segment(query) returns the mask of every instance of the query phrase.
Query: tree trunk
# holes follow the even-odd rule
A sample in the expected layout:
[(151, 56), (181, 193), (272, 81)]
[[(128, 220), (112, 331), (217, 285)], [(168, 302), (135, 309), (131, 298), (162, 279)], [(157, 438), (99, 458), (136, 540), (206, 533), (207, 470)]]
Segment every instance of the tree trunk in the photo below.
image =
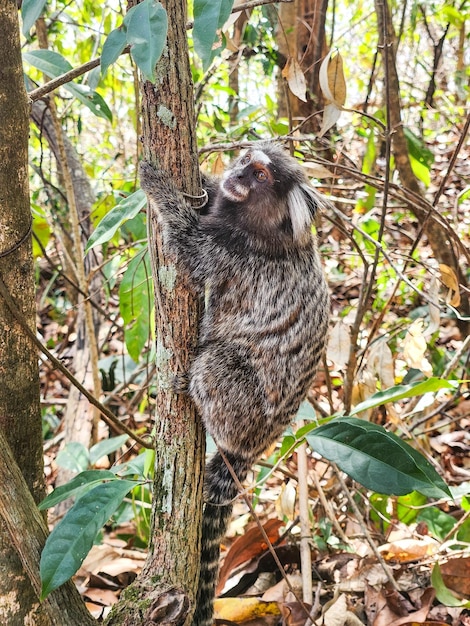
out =
[(2, 487), (0, 494), (0, 515), (14, 547), (36, 595), (35, 601), (27, 615), (23, 615), (22, 609), (24, 600), (23, 596), (17, 595), (15, 610), (19, 613), (18, 617), (6, 612), (4, 588), (2, 585), (2, 606), (0, 613), (1, 623), (9, 626), (18, 624), (40, 626), (90, 626), (96, 623), (87, 610), (73, 582), (69, 581), (53, 592), (40, 605), (37, 599), (41, 590), (39, 567), (40, 557), (48, 533), (46, 523), (38, 510), (31, 494), (17, 465), (5, 436), (0, 429), (0, 483)]
[(321, 125), (321, 117), (311, 115), (319, 111), (324, 107), (323, 98), (318, 81), (319, 69), (322, 58), (326, 55), (325, 20), (328, 0), (294, 0), (294, 2), (281, 4), (279, 10), (279, 19), (280, 25), (276, 36), (279, 51), (283, 58), (287, 60), (290, 56), (298, 61), (305, 76), (307, 84), (307, 102), (302, 101), (290, 92), (283, 79), (279, 91), (279, 114), (285, 116), (289, 115), (294, 127), (304, 120), (306, 120), (302, 127), (302, 133), (317, 132)]
[[(180, 365), (186, 370), (189, 363), (189, 355), (195, 347), (198, 309), (196, 300), (183, 285), (172, 262), (165, 258), (153, 206), (148, 209), (149, 242), (156, 293), (157, 364), (159, 388), (156, 415), (156, 452), (151, 539), (147, 561), (141, 576), (126, 592), (108, 620), (107, 624), (135, 626), (158, 622), (170, 624), (189, 624), (198, 582), (202, 504), (203, 462), (205, 443), (203, 429), (194, 407), (187, 397), (173, 394), (171, 382)], [(195, 130), (193, 91), (186, 36), (186, 0), (174, 0), (163, 3), (168, 13), (169, 32), (167, 46), (157, 67), (157, 78), (155, 86), (147, 81), (142, 84), (143, 146), (144, 159), (172, 173), (180, 188), (190, 195), (201, 194)]]
[[(2, 598), (0, 609), (0, 622), (9, 626), (22, 626), (33, 623), (38, 626), (64, 623), (59, 612), (56, 620), (52, 619), (50, 609), (44, 604), (40, 604), (29, 575), (30, 570), (17, 551), (23, 544), (22, 524), (32, 523), (35, 505), (44, 495), (42, 437), (37, 350), (27, 338), (23, 323), (35, 332), (35, 305), (34, 272), (31, 244), (31, 219), (28, 183), (28, 156), (29, 114), (21, 61), (17, 3), (13, 0), (0, 0), (0, 164), (0, 431), (9, 445), (0, 443), (2, 454), (2, 468), (19, 476), (19, 468), (31, 497), (13, 488), (2, 472), (2, 503), (0, 519), (0, 586)], [(28, 518), (24, 512), (15, 516), (25, 502), (26, 498), (32, 511)], [(86, 624), (86, 618), (81, 618), (75, 623)], [(9, 446), (13, 454), (6, 459)]]

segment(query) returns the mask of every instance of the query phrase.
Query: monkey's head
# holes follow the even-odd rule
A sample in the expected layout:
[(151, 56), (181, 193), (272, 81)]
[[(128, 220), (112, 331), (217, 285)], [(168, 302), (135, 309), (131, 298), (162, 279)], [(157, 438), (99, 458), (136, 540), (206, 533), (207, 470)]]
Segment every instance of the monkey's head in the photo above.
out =
[(222, 179), (220, 187), (222, 197), (216, 212), (234, 224), (260, 237), (281, 239), (285, 242), (290, 240), (295, 244), (301, 244), (311, 236), (310, 229), (317, 209), (322, 203), (320, 196), (313, 190), (300, 164), (280, 147), (265, 143), (259, 143), (239, 157), (225, 173)]

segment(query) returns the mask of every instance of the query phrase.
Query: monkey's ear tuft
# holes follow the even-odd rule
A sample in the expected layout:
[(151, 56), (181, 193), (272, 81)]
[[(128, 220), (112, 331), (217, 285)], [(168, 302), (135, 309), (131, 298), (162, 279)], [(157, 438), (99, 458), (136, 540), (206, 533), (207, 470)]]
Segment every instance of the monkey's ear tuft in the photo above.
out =
[(321, 203), (318, 194), (307, 184), (301, 183), (295, 185), (288, 193), (287, 200), (288, 208), (290, 215), (293, 230), (294, 238), (299, 239), (310, 227), (313, 221), (316, 212)]

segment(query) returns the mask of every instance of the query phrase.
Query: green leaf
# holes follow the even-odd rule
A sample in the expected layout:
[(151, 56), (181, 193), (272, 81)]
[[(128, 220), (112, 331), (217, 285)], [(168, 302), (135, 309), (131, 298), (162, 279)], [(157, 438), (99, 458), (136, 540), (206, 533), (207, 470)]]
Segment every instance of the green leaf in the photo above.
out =
[(119, 292), (119, 301), (120, 311), (125, 324), (125, 341), (130, 356), (137, 362), (144, 347), (149, 337), (150, 329), (150, 314), (153, 308), (153, 293), (151, 277), (151, 271), (149, 266), (147, 250), (144, 250), (131, 261), (121, 281)]
[(312, 433), (306, 436), (309, 445), (317, 452), (327, 459), (335, 463), (345, 472), (355, 480), (371, 490), (390, 495), (404, 495), (415, 490), (429, 497), (439, 498), (451, 496), (446, 484), (428, 461), (420, 454), (394, 434), (387, 431), (381, 426), (355, 418), (345, 417), (336, 419), (319, 427)]
[(54, 78), (71, 70), (72, 66), (63, 56), (56, 52), (48, 50), (31, 50), (33, 51), (24, 52), (23, 57), (28, 63), (48, 76)]
[(73, 576), (79, 568), (92, 546), (98, 532), (116, 510), (128, 492), (136, 486), (136, 482), (125, 480), (114, 480), (99, 485), (82, 496), (66, 514), (53, 530), (47, 539), (44, 549), (41, 556), (40, 571), (42, 583), (41, 600)]
[(398, 385), (376, 393), (361, 403), (355, 406), (349, 414), (354, 415), (368, 409), (391, 402), (395, 402), (402, 399), (409, 398), (431, 392), (437, 391), (441, 389), (454, 389), (458, 386), (458, 381), (450, 381), (441, 379), (436, 377), (432, 377), (423, 381), (406, 385)]
[(435, 590), (437, 599), (445, 606), (454, 607), (463, 607), (470, 608), (470, 602), (468, 601), (459, 599), (451, 590), (447, 588), (443, 580), (439, 563), (435, 563), (431, 576), (431, 583)]
[(101, 483), (105, 480), (116, 480), (115, 474), (108, 470), (86, 470), (65, 484), (54, 489), (54, 491), (45, 498), (38, 506), (39, 510), (44, 510), (53, 506), (75, 495), (79, 495), (85, 490), (93, 486)]
[(233, 4), (233, 0), (194, 0), (194, 20), (193, 35), (195, 51), (202, 60), (204, 72), (206, 71), (215, 57), (221, 48), (221, 46), (218, 50), (214, 49), (214, 45), (218, 38), (217, 32), (224, 24), (230, 15)]
[(421, 511), (417, 517), (418, 522), (424, 521), (428, 528), (429, 533), (434, 537), (440, 540), (444, 539), (453, 529), (457, 522), (452, 516), (442, 511), (437, 507), (430, 507)]
[(91, 447), (89, 452), (90, 458), (90, 462), (93, 466), (97, 461), (122, 447), (129, 437), (125, 434), (123, 435), (103, 440), (99, 442)]
[(101, 75), (104, 76), (107, 70), (119, 57), (127, 44), (126, 31), (121, 27), (113, 30), (107, 37), (103, 45), (100, 64), (101, 64)]
[[(23, 53), (23, 57), (27, 62), (41, 71), (50, 77), (55, 78), (71, 70), (73, 66), (59, 53), (48, 50), (35, 50)], [(86, 106), (97, 116), (112, 121), (112, 113), (102, 97), (88, 86), (71, 82), (63, 85), (65, 89)]]
[(82, 444), (78, 442), (70, 442), (57, 454), (56, 461), (59, 466), (75, 472), (81, 472), (87, 469), (89, 464), (89, 453), (86, 447)]
[[(33, 254), (35, 258), (43, 255), (42, 248), (47, 248), (46, 247), (50, 239), (51, 233), (47, 219), (43, 208), (38, 205), (31, 203), (32, 214), (33, 218), (32, 229), (33, 235), (32, 239), (33, 249)], [(41, 248), (38, 242), (40, 242), (43, 247)]]
[(97, 116), (109, 120), (107, 121), (112, 121), (112, 113), (105, 101), (100, 94), (93, 90), (87, 85), (76, 84), (72, 82), (64, 85), (64, 88), (68, 91)]
[(124, 22), (127, 29), (127, 42), (131, 47), (131, 55), (135, 62), (146, 79), (155, 83), (155, 67), (158, 60), (161, 56), (166, 43), (167, 36), (168, 22), (167, 14), (161, 3), (154, 0), (145, 0), (136, 6), (130, 15), (128, 14)]
[(95, 246), (109, 241), (114, 235), (124, 222), (135, 217), (138, 213), (145, 205), (147, 201), (145, 193), (140, 189), (125, 198), (109, 211), (99, 223), (89, 239), (84, 252), (87, 252)]
[(416, 159), (410, 154), (410, 164), (413, 172), (418, 179), (423, 182), (426, 187), (429, 187), (431, 180), (431, 172), (430, 168), (423, 163)]
[(22, 26), (22, 32), (25, 37), (28, 37), (30, 30), (36, 21), (40, 16), (43, 10), (47, 0), (23, 0), (21, 7), (21, 13), (23, 25)]

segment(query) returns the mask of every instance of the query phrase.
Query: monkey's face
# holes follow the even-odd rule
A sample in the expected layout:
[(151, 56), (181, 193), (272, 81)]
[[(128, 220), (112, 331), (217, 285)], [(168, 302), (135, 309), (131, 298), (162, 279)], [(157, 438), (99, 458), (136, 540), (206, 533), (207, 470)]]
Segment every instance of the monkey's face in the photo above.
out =
[(318, 195), (311, 187), (302, 169), (296, 160), (288, 155), (280, 148), (267, 143), (262, 143), (250, 149), (234, 162), (221, 179), (220, 194), (214, 213), (225, 220), (259, 238), (279, 240), (287, 244), (308, 242), (311, 237), (311, 225), (315, 211), (320, 202)]
[(269, 156), (261, 150), (254, 149), (247, 152), (236, 161), (231, 169), (226, 171), (221, 182), (221, 190), (224, 196), (229, 200), (236, 203), (246, 202), (250, 196), (260, 197), (269, 195), (275, 185), (274, 170), (272, 161)]

